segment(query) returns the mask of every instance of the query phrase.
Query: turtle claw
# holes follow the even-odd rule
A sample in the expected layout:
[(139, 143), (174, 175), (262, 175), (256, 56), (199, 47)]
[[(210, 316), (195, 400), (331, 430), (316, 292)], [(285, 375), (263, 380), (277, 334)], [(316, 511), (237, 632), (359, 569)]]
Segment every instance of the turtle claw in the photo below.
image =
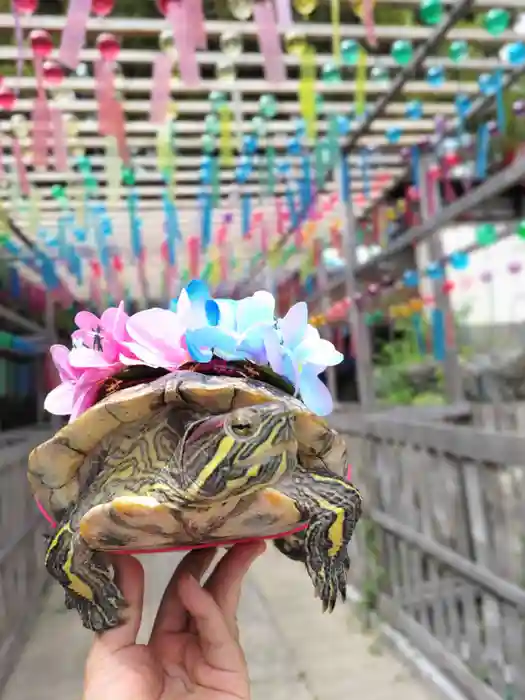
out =
[(76, 609), (80, 616), (83, 626), (87, 629), (94, 632), (101, 632), (115, 627), (123, 622), (123, 612), (127, 605), (121, 593), (115, 584), (111, 581), (108, 581), (97, 590), (93, 600), (89, 600), (77, 594), (66, 591), (66, 606), (70, 609)]

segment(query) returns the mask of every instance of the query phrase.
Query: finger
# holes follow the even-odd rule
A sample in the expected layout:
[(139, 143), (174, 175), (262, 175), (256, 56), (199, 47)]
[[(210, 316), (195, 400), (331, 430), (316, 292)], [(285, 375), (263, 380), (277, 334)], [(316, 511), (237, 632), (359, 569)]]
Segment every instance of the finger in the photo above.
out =
[(186, 574), (179, 579), (177, 589), (182, 603), (194, 622), (203, 656), (207, 663), (214, 668), (223, 671), (238, 671), (239, 665), (242, 661), (242, 653), (236, 640), (232, 635), (221, 611), (211, 594), (201, 586), (197, 580), (190, 575)]
[(154, 642), (158, 635), (168, 633), (177, 633), (185, 629), (187, 622), (187, 613), (179, 598), (177, 590), (178, 582), (181, 577), (188, 574), (200, 581), (216, 554), (216, 548), (205, 548), (207, 549), (194, 550), (185, 557), (174, 573), (167, 587), (160, 604), (151, 635), (150, 643)]
[(208, 580), (205, 587), (211, 594), (222, 612), (231, 634), (236, 638), (238, 634), (236, 617), (241, 594), (243, 580), (254, 560), (266, 550), (266, 543), (262, 541), (248, 544), (237, 544), (226, 553)]
[(141, 563), (132, 556), (117, 555), (113, 557), (112, 562), (115, 568), (116, 581), (127, 603), (127, 607), (124, 611), (124, 620), (122, 624), (115, 628), (97, 634), (93, 646), (93, 650), (96, 654), (100, 651), (111, 654), (116, 652), (125, 647), (135, 644), (141, 623), (144, 591), (144, 572)]

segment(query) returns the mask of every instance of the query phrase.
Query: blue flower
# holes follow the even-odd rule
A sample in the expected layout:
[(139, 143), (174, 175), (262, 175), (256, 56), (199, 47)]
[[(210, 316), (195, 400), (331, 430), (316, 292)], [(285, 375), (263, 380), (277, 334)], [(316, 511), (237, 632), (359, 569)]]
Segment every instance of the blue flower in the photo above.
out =
[(306, 406), (318, 415), (328, 415), (334, 406), (330, 392), (318, 376), (329, 366), (335, 366), (343, 360), (343, 355), (335, 349), (332, 343), (321, 338), (318, 331), (309, 324), (307, 306), (304, 302), (299, 302), (290, 309), (284, 318), (279, 319), (275, 327), (265, 330), (264, 343), (268, 362), (276, 373), (283, 375), (293, 383)]
[(188, 351), (193, 359), (199, 362), (211, 361), (212, 353), (209, 349), (202, 349), (192, 342), (191, 333), (196, 329), (216, 326), (219, 321), (220, 312), (217, 302), (211, 298), (207, 285), (199, 280), (193, 280), (181, 293), (179, 297), (171, 301), (170, 310), (178, 315), (181, 323), (186, 330), (186, 344)]
[(252, 296), (238, 301), (227, 299), (218, 299), (214, 302), (217, 308), (216, 324), (202, 324), (198, 327), (193, 326), (186, 334), (188, 349), (192, 355), (196, 348), (197, 353), (209, 355), (213, 354), (226, 360), (236, 360), (247, 359), (259, 364), (267, 364), (264, 340), (264, 332), (275, 324), (275, 299), (269, 292), (259, 291)]

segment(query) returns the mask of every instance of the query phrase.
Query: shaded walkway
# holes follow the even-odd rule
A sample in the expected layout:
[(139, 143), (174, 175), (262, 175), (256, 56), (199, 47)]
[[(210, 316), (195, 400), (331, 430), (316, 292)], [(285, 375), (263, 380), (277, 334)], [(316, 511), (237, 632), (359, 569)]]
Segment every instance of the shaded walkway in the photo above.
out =
[[(321, 614), (319, 601), (314, 598), (311, 585), (302, 567), (289, 561), (271, 548), (255, 565), (246, 586), (240, 617), (240, 624), (249, 664), (253, 687), (253, 700), (346, 700), (352, 698), (371, 700), (436, 700), (436, 696), (410, 675), (403, 665), (386, 650), (378, 651), (373, 635), (364, 635), (349, 606), (336, 610), (332, 616)], [(1, 700), (80, 700), (84, 659), (90, 642), (90, 634), (83, 630), (75, 615), (64, 610), (61, 589), (54, 585), (20, 663), (9, 683)], [(146, 634), (151, 624), (157, 602), (174, 567), (174, 555), (148, 557), (147, 606), (142, 634)]]

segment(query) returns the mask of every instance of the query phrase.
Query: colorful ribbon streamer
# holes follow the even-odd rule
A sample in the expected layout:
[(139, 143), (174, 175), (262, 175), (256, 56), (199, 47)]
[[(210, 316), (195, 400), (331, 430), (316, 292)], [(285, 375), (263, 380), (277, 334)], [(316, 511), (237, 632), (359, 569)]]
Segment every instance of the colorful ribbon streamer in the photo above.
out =
[(153, 70), (151, 100), (150, 105), (150, 121), (155, 124), (162, 124), (166, 120), (170, 99), (170, 83), (172, 70), (174, 61), (169, 52), (161, 52), (156, 56)]
[(484, 123), (478, 127), (477, 138), (476, 160), (475, 173), (477, 179), (485, 179), (487, 172), (488, 159), (490, 146), (490, 130), (488, 124)]
[(301, 113), (306, 125), (306, 132), (309, 139), (315, 140), (317, 131), (316, 124), (316, 101), (315, 96), (316, 71), (315, 58), (316, 54), (314, 46), (308, 45), (301, 54), (300, 65), (299, 98)]
[(69, 6), (64, 29), (62, 33), (61, 43), (59, 51), (59, 61), (66, 66), (73, 70), (77, 67), (79, 60), (80, 52), (84, 45), (86, 36), (86, 30), (87, 24), (91, 10), (92, 0), (69, 0)]
[(360, 46), (357, 64), (356, 75), (355, 113), (357, 117), (364, 114), (366, 109), (366, 95), (367, 73), (367, 52)]
[(258, 36), (260, 50), (264, 60), (265, 72), (266, 80), (273, 83), (284, 82), (286, 79), (286, 72), (280, 38), (279, 36), (274, 8), (271, 0), (259, 0), (254, 5), (253, 14)]
[(446, 334), (444, 314), (442, 310), (437, 308), (431, 310), (432, 328), (432, 342), (434, 359), (441, 362), (445, 360), (446, 356)]
[(293, 26), (293, 17), (290, 2), (290, 0), (276, 0), (277, 23), (280, 31), (283, 32), (287, 32), (291, 30)]
[(67, 147), (63, 124), (63, 119), (61, 111), (55, 108), (51, 108), (51, 120), (53, 132), (53, 145), (55, 168), (57, 172), (64, 173), (68, 170)]
[(178, 54), (179, 67), (181, 78), (184, 84), (189, 87), (194, 87), (198, 85), (200, 81), (200, 74), (196, 54), (196, 48), (189, 7), (192, 0), (168, 0), (167, 7), (167, 17), (174, 36), (175, 44)]
[(341, 25), (340, 27), (341, 13), (340, 0), (331, 0), (331, 19), (333, 36), (332, 37), (332, 51), (334, 60), (337, 64), (341, 64)]

